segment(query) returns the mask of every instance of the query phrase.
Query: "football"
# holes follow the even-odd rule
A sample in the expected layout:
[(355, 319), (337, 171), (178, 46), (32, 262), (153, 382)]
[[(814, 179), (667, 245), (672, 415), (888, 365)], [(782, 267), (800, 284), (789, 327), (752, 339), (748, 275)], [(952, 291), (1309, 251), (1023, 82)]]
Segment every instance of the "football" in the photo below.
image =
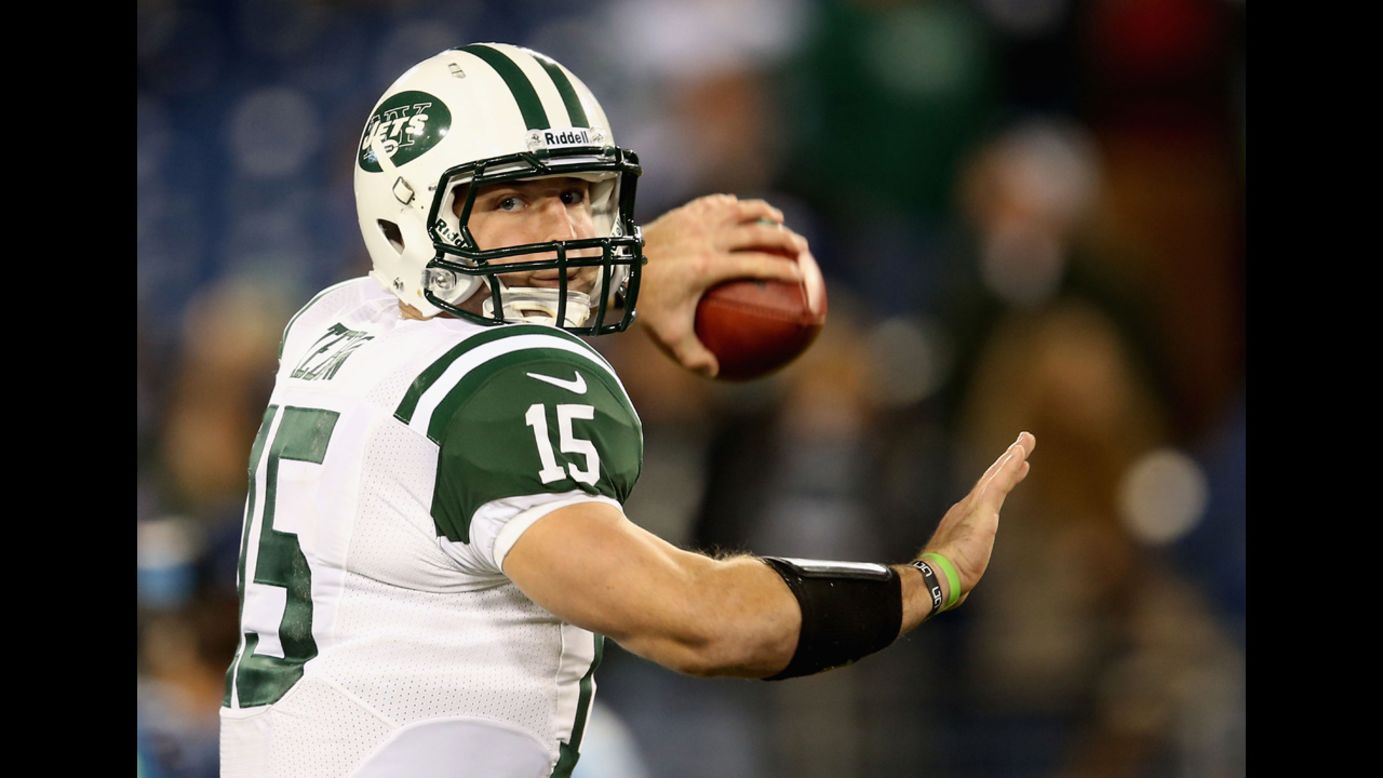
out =
[(786, 365), (803, 353), (817, 337), (826, 320), (827, 306), (825, 283), (814, 263), (803, 263), (804, 278), (801, 283), (747, 279), (734, 279), (709, 288), (698, 303), (695, 319), (695, 334), (719, 361), (718, 380), (745, 381), (761, 377)]

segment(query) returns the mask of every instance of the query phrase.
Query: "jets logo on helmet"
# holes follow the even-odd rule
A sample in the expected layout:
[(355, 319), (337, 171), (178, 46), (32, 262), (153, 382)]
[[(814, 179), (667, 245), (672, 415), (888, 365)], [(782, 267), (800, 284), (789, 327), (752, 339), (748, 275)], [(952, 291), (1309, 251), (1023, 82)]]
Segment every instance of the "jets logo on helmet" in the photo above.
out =
[[(372, 277), (427, 318), (445, 312), (488, 325), (520, 320), (552, 323), (582, 335), (621, 331), (632, 323), (643, 261), (641, 231), (633, 219), (635, 184), (641, 170), (635, 153), (617, 146), (604, 110), (585, 84), (558, 62), (528, 49), (497, 42), (448, 49), (410, 68), (385, 93), (364, 124), (355, 169), (355, 188), (360, 228), (372, 260)], [(577, 178), (589, 183), (588, 205), (596, 236), (504, 247), (478, 247), (467, 225), (477, 192), (488, 185), (551, 177)], [(530, 279), (542, 272), (565, 280), (579, 272), (597, 276), (594, 289), (548, 288), (505, 285), (503, 278)]]
[(380, 105), (367, 123), (360, 146), (359, 165), (371, 172), (382, 172), (373, 147), (377, 137), (385, 152), (396, 165), (403, 165), (434, 147), (450, 131), (451, 115), (443, 102), (433, 95), (418, 91), (406, 91), (395, 95)]

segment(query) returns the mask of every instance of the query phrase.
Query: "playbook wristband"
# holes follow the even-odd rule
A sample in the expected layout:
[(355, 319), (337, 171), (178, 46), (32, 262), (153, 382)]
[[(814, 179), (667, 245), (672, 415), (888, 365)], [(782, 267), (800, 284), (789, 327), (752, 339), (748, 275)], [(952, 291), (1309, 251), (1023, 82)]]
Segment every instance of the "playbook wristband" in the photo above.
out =
[(948, 584), (948, 595), (942, 610), (948, 610), (956, 604), (961, 596), (960, 577), (955, 567), (947, 558), (936, 552), (928, 552), (920, 555), (920, 560), (928, 562), (936, 568), (941, 570), (945, 576)]
[(793, 657), (783, 671), (764, 679), (772, 681), (812, 674), (848, 664), (888, 646), (896, 639), (902, 623), (902, 579), (894, 569), (883, 565), (774, 557), (760, 558), (781, 576), (798, 602), (801, 614), (801, 625)]
[(944, 602), (941, 588), (935, 571), (927, 561), (917, 560), (909, 564), (922, 572), (926, 588), (932, 602), (931, 609), (923, 621), (930, 618), (943, 609)]

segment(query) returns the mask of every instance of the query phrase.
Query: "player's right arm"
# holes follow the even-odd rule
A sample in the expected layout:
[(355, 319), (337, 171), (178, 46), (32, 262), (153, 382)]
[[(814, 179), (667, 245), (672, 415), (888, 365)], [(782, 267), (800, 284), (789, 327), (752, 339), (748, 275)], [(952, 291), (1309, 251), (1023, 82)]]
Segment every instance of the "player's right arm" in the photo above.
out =
[[(611, 637), (632, 652), (677, 671), (696, 675), (771, 676), (786, 667), (795, 653), (802, 617), (798, 602), (779, 573), (752, 556), (716, 559), (675, 547), (630, 522), (619, 509), (607, 504), (581, 503), (554, 511), (527, 529), (502, 560), (504, 573), (529, 597), (565, 621)], [(991, 466), (969, 494), (949, 510), (925, 549), (942, 553), (955, 563), (962, 592), (971, 592), (987, 567), (1004, 498), (1029, 472), (1027, 459), (1037, 441), (1025, 432)], [(919, 625), (931, 611), (931, 600), (918, 570), (900, 564), (903, 610), (900, 636)], [(949, 583), (942, 578), (943, 597), (950, 597)]]

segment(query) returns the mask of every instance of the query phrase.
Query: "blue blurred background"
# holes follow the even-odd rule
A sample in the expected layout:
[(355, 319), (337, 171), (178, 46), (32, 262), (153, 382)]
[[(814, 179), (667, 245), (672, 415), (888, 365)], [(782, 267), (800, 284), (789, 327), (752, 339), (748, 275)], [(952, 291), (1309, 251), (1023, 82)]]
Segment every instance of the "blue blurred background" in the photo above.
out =
[(1008, 502), (989, 574), (966, 605), (855, 667), (785, 684), (682, 678), (611, 646), (577, 776), (1225, 776), (1245, 774), (1244, 6), (1241, 0), (590, 0), (581, 3), (406, 0), (139, 0), (137, 8), (138, 474), (138, 727), (141, 770), (148, 776), (215, 776), (221, 679), (236, 645), (235, 571), (248, 450), (272, 382), (278, 336), (291, 313), (323, 285), (368, 271), (351, 189), (351, 154), (372, 103), (408, 65), (455, 44), (494, 40), (531, 46), (564, 62), (600, 96), (620, 143), (641, 154), (640, 217), (646, 221), (696, 195), (720, 191), (769, 198), (811, 242), (830, 285), (831, 318), (820, 340), (799, 362), (770, 379), (736, 387), (704, 381), (675, 368), (639, 333), (593, 340), (616, 364), (644, 420), (649, 460), (627, 513), (668, 540), (686, 546), (826, 558), (905, 560), (1020, 428), (1040, 438), (1032, 476)]

